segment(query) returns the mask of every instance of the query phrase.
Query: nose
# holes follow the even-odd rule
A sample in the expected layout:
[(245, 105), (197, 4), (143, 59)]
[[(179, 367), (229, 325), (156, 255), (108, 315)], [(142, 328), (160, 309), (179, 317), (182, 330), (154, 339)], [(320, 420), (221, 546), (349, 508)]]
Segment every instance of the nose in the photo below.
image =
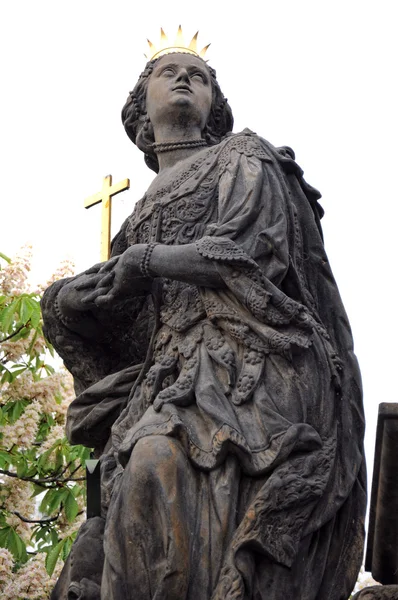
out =
[(177, 74), (176, 81), (181, 82), (189, 83), (190, 80), (188, 72), (186, 68), (185, 67), (181, 67)]

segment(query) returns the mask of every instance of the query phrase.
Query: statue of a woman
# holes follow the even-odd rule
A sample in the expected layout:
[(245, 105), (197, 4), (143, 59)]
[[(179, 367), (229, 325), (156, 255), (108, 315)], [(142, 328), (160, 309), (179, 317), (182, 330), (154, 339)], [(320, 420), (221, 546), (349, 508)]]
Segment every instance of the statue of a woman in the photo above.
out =
[[(67, 435), (72, 442), (96, 448), (102, 471), (102, 519), (90, 527), (89, 519), (76, 544), (80, 567), (71, 558), (52, 598), (101, 598), (105, 600), (347, 600), (361, 564), (365, 504), (361, 384), (350, 329), (321, 240), (319, 193), (306, 183), (289, 147), (278, 149), (248, 130), (232, 135), (232, 113), (218, 86), (214, 72), (197, 54), (168, 53), (148, 63), (121, 113), (128, 136), (144, 151), (147, 164), (159, 173), (113, 242), (112, 259), (75, 277), (55, 283), (45, 294), (43, 308), (47, 335), (74, 376), (77, 396), (68, 412)], [(105, 522), (104, 546), (100, 535)]]

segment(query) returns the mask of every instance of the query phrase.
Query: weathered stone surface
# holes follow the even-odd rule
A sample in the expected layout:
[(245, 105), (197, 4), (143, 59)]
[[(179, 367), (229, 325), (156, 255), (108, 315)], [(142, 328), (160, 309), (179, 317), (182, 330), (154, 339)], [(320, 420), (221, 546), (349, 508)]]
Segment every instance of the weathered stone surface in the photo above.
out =
[[(365, 505), (363, 443), (364, 425), (360, 377), (347, 318), (323, 247), (319, 193), (307, 184), (290, 148), (276, 148), (249, 130), (232, 136), (232, 114), (216, 82), (215, 73), (200, 59), (188, 54), (172, 54), (149, 63), (122, 111), (127, 134), (145, 154), (147, 164), (159, 173), (113, 242), (113, 258), (71, 279), (55, 283), (43, 297), (44, 329), (75, 378), (77, 397), (68, 410), (67, 435), (72, 442), (93, 446), (102, 466), (102, 517), (106, 521), (103, 562), (94, 539), (87, 551), (87, 560), (96, 563), (96, 578), (102, 570), (101, 600), (164, 598), (168, 600), (338, 600), (348, 597), (356, 581), (362, 553)], [(52, 599), (64, 598), (60, 589), (83, 599), (88, 597), (83, 584), (88, 577), (85, 566), (73, 582), (67, 565)]]
[(372, 586), (364, 589), (354, 595), (352, 600), (398, 600), (398, 586), (394, 585), (388, 585), (386, 586)]
[(365, 569), (371, 572), (375, 579), (383, 584), (398, 584), (398, 483), (397, 470), (398, 448), (398, 403), (380, 403), (379, 408), (371, 499), (367, 548)]

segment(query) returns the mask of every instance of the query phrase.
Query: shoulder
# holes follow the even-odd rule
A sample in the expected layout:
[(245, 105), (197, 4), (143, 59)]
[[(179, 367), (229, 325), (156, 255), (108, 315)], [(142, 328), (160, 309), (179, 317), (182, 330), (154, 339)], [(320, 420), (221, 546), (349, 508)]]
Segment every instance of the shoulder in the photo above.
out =
[(268, 161), (272, 161), (272, 154), (268, 152), (266, 147), (264, 147), (263, 140), (255, 133), (248, 129), (246, 129), (239, 133), (227, 135), (225, 139), (221, 143), (220, 158), (230, 156), (233, 151), (237, 152), (239, 154), (247, 156), (254, 156), (261, 160)]
[(239, 154), (249, 157), (253, 156), (261, 161), (270, 163), (279, 162), (287, 162), (285, 161), (295, 162), (295, 154), (291, 147), (285, 146), (277, 148), (256, 133), (247, 128), (241, 132), (228, 134), (220, 144), (220, 155), (221, 163), (229, 159), (233, 151)]

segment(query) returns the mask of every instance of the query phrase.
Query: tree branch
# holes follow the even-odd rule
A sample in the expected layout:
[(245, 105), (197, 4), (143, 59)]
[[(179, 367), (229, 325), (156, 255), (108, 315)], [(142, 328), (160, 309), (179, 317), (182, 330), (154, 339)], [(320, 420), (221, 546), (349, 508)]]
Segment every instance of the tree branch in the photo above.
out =
[(45, 525), (46, 523), (53, 522), (57, 520), (60, 514), (59, 512), (55, 517), (50, 517), (46, 519), (42, 519), (34, 520), (28, 519), (21, 515), (19, 512), (15, 511), (10, 511), (11, 513), (15, 515), (23, 521), (23, 522), (32, 524), (36, 524)]
[[(48, 483), (65, 483), (71, 481), (84, 481), (87, 477), (70, 478), (72, 477), (66, 478), (62, 478), (55, 476), (44, 478), (37, 478), (31, 477), (19, 476), (15, 473), (4, 469), (0, 469), (0, 474), (7, 475), (7, 476), (17, 478), (24, 481), (28, 481), (40, 485)], [(77, 470), (76, 468), (74, 472)]]
[(26, 325), (21, 325), (17, 330), (8, 336), (3, 339), (0, 340), (0, 344), (1, 343), (5, 342), (9, 340), (13, 337), (17, 335), (25, 326)]

